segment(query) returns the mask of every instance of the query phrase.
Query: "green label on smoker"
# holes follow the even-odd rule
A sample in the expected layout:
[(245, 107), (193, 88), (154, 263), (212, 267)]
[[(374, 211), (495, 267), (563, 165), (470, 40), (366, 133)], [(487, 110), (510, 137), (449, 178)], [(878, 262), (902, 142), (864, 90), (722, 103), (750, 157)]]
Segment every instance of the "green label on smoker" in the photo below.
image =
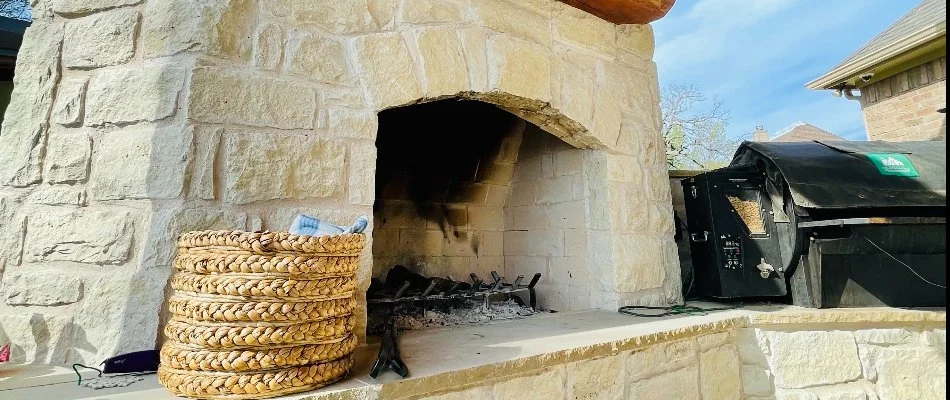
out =
[(907, 177), (919, 177), (920, 175), (911, 161), (906, 155), (897, 153), (872, 153), (867, 155), (877, 168), (881, 175)]

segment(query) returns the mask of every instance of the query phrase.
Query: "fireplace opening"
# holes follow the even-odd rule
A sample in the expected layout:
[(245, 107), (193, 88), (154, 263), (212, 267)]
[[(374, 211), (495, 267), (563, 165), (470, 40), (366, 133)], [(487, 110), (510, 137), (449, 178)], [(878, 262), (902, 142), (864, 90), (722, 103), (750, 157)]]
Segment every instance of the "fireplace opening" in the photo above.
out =
[[(384, 287), (387, 275), (395, 265), (428, 278), (444, 278), (450, 281), (471, 283), (476, 277), (489, 285), (501, 276), (509, 285), (522, 275), (521, 287), (528, 285), (537, 273), (541, 274), (534, 287), (539, 310), (590, 309), (586, 240), (583, 166), (584, 150), (575, 148), (537, 126), (494, 105), (477, 101), (450, 99), (387, 110), (380, 113), (377, 142), (376, 195), (374, 207), (373, 253), (375, 286), (370, 291)], [(529, 302), (524, 292), (514, 296), (503, 296), (500, 302), (512, 306), (508, 301)], [(398, 291), (399, 287), (390, 287), (389, 293)], [(417, 294), (425, 289), (413, 287)]]

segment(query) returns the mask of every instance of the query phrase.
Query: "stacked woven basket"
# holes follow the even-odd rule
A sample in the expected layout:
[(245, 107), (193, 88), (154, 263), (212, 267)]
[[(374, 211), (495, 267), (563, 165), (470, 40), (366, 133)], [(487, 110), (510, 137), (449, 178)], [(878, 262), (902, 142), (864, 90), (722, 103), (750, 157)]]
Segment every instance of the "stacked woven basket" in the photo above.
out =
[(339, 380), (349, 372), (357, 342), (353, 334), (356, 283), (355, 274), (359, 265), (359, 254), (366, 243), (363, 234), (314, 237), (275, 232), (205, 231), (184, 234), (179, 240), (172, 287), (177, 291), (167, 303), (171, 316), (165, 327), (166, 340), (160, 354), (159, 382), (176, 395), (206, 399), (259, 399), (312, 390)]

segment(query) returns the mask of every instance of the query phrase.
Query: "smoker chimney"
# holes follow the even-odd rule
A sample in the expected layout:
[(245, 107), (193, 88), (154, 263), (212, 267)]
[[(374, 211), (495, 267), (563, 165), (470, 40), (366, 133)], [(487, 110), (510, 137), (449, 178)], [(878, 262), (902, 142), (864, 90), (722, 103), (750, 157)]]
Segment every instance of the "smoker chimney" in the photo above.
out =
[(770, 135), (768, 131), (762, 125), (758, 125), (755, 130), (752, 134), (752, 141), (759, 142), (766, 142), (770, 141)]

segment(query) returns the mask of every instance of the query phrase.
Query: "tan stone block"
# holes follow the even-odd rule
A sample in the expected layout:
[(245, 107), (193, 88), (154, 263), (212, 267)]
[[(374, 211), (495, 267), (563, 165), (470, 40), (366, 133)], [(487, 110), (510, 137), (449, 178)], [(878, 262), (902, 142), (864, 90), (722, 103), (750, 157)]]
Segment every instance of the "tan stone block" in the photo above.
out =
[(288, 19), (300, 25), (316, 25), (333, 34), (341, 35), (373, 33), (387, 29), (392, 25), (396, 2), (391, 0), (365, 0), (316, 2), (293, 0), (270, 0), (263, 3), (265, 12), (275, 16)]
[(193, 70), (189, 100), (189, 117), (194, 120), (212, 123), (231, 122), (246, 125), (284, 129), (313, 129), (316, 111), (316, 95), (314, 90), (296, 83), (274, 79), (247, 75), (243, 72), (215, 67), (200, 67)]
[(666, 274), (660, 241), (652, 237), (634, 234), (622, 234), (616, 236), (614, 241), (613, 256), (617, 266), (616, 277), (616, 290), (623, 292), (637, 292), (642, 290), (662, 287)]
[(654, 32), (652, 26), (648, 24), (640, 25), (619, 25), (617, 28), (617, 44), (619, 49), (645, 59), (653, 59), (655, 48), (655, 43)]
[(250, 57), (256, 22), (256, 2), (252, 0), (221, 0), (196, 2), (187, 0), (165, 0), (156, 2), (147, 2), (144, 13), (140, 45), (147, 57), (160, 57), (187, 51), (205, 52), (210, 55), (227, 59), (246, 60)]
[(52, 209), (42, 213), (36, 213), (29, 219), (24, 248), (24, 259), (28, 262), (68, 261), (94, 264), (119, 265), (128, 260), (134, 229), (131, 213), (122, 211), (90, 209), (70, 210)]
[(513, 255), (506, 251), (504, 259), (505, 273), (508, 277), (516, 277), (520, 275), (524, 275), (526, 280), (530, 280), (535, 273), (543, 273), (539, 282), (544, 283), (549, 283), (550, 279), (545, 272), (548, 271), (548, 257), (540, 257)]
[(537, 14), (503, 0), (484, 0), (471, 3), (475, 13), (476, 21), (486, 28), (499, 32), (513, 35), (528, 39), (548, 47), (551, 43), (551, 37), (548, 17)]
[(487, 57), (486, 44), (488, 40), (488, 33), (486, 30), (477, 28), (468, 28), (459, 31), (460, 39), (466, 61), (471, 89), (478, 92), (486, 92), (488, 89), (488, 61)]
[(623, 373), (623, 358), (620, 354), (603, 358), (572, 363), (565, 366), (565, 370), (567, 374), (567, 388), (572, 399), (620, 399), (624, 388)]
[(193, 134), (191, 127), (171, 126), (163, 128), (152, 128), (109, 132), (96, 139), (90, 176), (90, 193), (94, 199), (103, 200), (128, 199), (168, 199), (177, 198), (184, 193), (185, 172), (192, 153), (191, 147)]
[(538, 190), (538, 183), (534, 182), (521, 182), (517, 183), (513, 183), (510, 187), (507, 199), (507, 206), (510, 207), (525, 206), (534, 205), (536, 201)]
[(261, 69), (268, 70), (274, 70), (278, 68), (281, 63), (283, 58), (284, 38), (283, 30), (279, 25), (272, 23), (264, 23), (258, 30), (255, 44), (254, 61), (256, 66)]
[(477, 256), (496, 257), (504, 255), (504, 233), (500, 231), (484, 231), (478, 233), (479, 240), (476, 244), (475, 252)]
[(139, 21), (139, 12), (132, 10), (121, 10), (101, 13), (69, 21), (66, 25), (63, 49), (63, 65), (68, 68), (77, 69), (87, 69), (122, 64), (130, 60), (134, 55), (134, 37)]
[(700, 336), (696, 338), (700, 351), (703, 351), (722, 346), (728, 343), (732, 342), (732, 337), (730, 332), (721, 332), (712, 334)]
[(626, 372), (628, 381), (640, 381), (650, 377), (696, 365), (697, 361), (697, 344), (691, 340), (681, 340), (672, 342), (658, 344), (634, 351), (627, 357)]
[(637, 158), (633, 156), (609, 154), (607, 157), (608, 161), (608, 180), (621, 182), (638, 184), (643, 180), (644, 170), (637, 161)]
[(504, 238), (505, 254), (529, 256), (559, 256), (563, 255), (563, 232), (558, 230), (541, 230), (532, 232), (516, 231), (506, 231)]
[(545, 179), (539, 182), (538, 188), (537, 201), (538, 204), (551, 204), (572, 201), (573, 197), (573, 185), (574, 181), (572, 176), (563, 176), (550, 179)]
[(672, 205), (667, 202), (651, 202), (646, 205), (649, 212), (649, 220), (647, 226), (648, 231), (657, 234), (668, 235), (672, 235), (675, 230)]
[(157, 64), (143, 67), (114, 69), (100, 73), (92, 78), (87, 91), (85, 125), (90, 126), (100, 126), (107, 123), (118, 124), (160, 120), (175, 114), (178, 104), (178, 97), (185, 79), (185, 71), (182, 66), (171, 64)]
[(768, 339), (771, 346), (771, 364), (775, 378), (775, 385), (779, 388), (790, 389), (847, 382), (858, 379), (862, 373), (854, 337), (850, 333), (838, 331), (824, 332), (820, 331), (790, 332), (768, 332)]
[(569, 42), (605, 55), (611, 56), (615, 55), (617, 46), (616, 25), (567, 4), (555, 4), (553, 24), (555, 35), (558, 39)]
[(40, 182), (42, 173), (42, 158), (46, 141), (47, 120), (53, 103), (54, 89), (60, 77), (60, 57), (64, 26), (60, 23), (44, 23), (35, 20), (24, 35), (17, 61), (19, 65), (16, 72), (13, 89), (2, 125), (3, 138), (0, 142), (0, 154), (4, 155), (4, 162), (0, 163), (0, 185), (27, 186)]
[(74, 329), (72, 314), (60, 315), (53, 313), (26, 312), (18, 309), (0, 314), (0, 341), (11, 344), (10, 364), (37, 363), (43, 364), (52, 363), (61, 363), (67, 359), (66, 352), (73, 344), (69, 333)]
[(565, 257), (587, 257), (588, 253), (587, 248), (587, 229), (564, 229), (565, 239)]
[(19, 265), (21, 260), (23, 238), (26, 228), (26, 219), (24, 215), (17, 215), (16, 213), (19, 209), (22, 202), (22, 196), (11, 194), (0, 194), (0, 274), (9, 267)]
[(85, 94), (88, 82), (88, 77), (65, 78), (58, 86), (57, 91), (56, 101), (53, 107), (50, 121), (61, 125), (73, 125), (81, 123)]
[(44, 185), (31, 192), (27, 198), (27, 203), (32, 204), (57, 205), (62, 205), (78, 207), (82, 207), (87, 205), (87, 194), (84, 188), (77, 186), (55, 185)]
[(375, 198), (375, 174), (377, 154), (377, 149), (373, 143), (364, 143), (355, 143), (350, 145), (350, 153), (348, 166), (349, 170), (348, 177), (348, 195), (350, 204), (361, 205), (373, 205)]
[(423, 79), (425, 95), (431, 98), (456, 94), (470, 89), (466, 64), (461, 45), (454, 28), (444, 27), (432, 27), (416, 32), (416, 44), (420, 60), (421, 69), (424, 75)]
[(522, 207), (507, 207), (504, 212), (510, 214), (509, 220), (510, 224), (506, 224), (506, 228), (510, 230), (532, 230), (547, 229), (551, 227), (551, 217), (549, 208), (541, 206), (526, 206)]
[(555, 165), (554, 154), (550, 153), (546, 153), (539, 156), (541, 163), (541, 178), (555, 178)]
[(51, 10), (59, 14), (69, 15), (82, 14), (87, 14), (98, 11), (125, 6), (139, 4), (145, 0), (55, 0), (51, 0)]
[(742, 384), (740, 374), (740, 366), (736, 348), (730, 344), (715, 349), (700, 353), (700, 390), (704, 399), (715, 400), (734, 400), (742, 397)]
[(215, 168), (218, 150), (219, 150), (223, 129), (217, 126), (202, 126), (196, 128), (194, 136), (195, 140), (195, 149), (191, 171), (191, 176), (189, 183), (188, 198), (197, 199), (211, 200), (216, 198), (215, 187)]
[(402, 35), (394, 33), (363, 36), (358, 38), (355, 45), (357, 57), (357, 63), (362, 67), (363, 83), (369, 87), (370, 96), (377, 109), (384, 109), (412, 102), (423, 97), (422, 91), (419, 81), (414, 72), (414, 62)]
[(549, 210), (550, 226), (554, 228), (584, 228), (586, 225), (586, 204), (582, 201), (567, 201), (569, 202), (559, 203), (551, 205)]
[(505, 206), (507, 199), (509, 191), (509, 186), (493, 185), (488, 185), (488, 194), (486, 198), (486, 206), (501, 207)]
[(917, 348), (913, 349), (903, 349), (895, 348), (884, 350), (878, 359), (876, 367), (878, 374), (877, 388), (882, 399), (941, 399), (946, 397), (946, 355), (934, 349)]
[(550, 102), (552, 97), (551, 90), (552, 56), (548, 49), (529, 42), (499, 35), (491, 38), (488, 47), (490, 63), (489, 68), (489, 89), (494, 90), (529, 99), (544, 102)]
[(698, 373), (696, 365), (694, 365), (651, 378), (640, 380), (634, 383), (627, 385), (627, 391), (626, 398), (631, 399), (665, 399), (697, 400), (701, 399), (698, 382)]
[(91, 142), (89, 136), (84, 132), (60, 131), (50, 132), (45, 165), (46, 169), (45, 175), (48, 183), (69, 183), (85, 181), (87, 177), (91, 150)]
[(402, 23), (419, 24), (426, 24), (456, 22), (462, 22), (465, 17), (465, 10), (462, 3), (454, 0), (413, 0), (415, 1), (404, 2), (401, 8), (398, 20)]
[(872, 329), (860, 330), (853, 332), (857, 344), (889, 345), (912, 344), (918, 342), (920, 335), (907, 329), (897, 328), (891, 328), (887, 329)]
[(741, 378), (743, 385), (743, 393), (748, 396), (769, 396), (774, 394), (774, 388), (772, 384), (772, 379), (771, 372), (767, 369), (759, 366), (747, 365), (742, 365), (741, 370)]
[(373, 238), (373, 244), (372, 249), (374, 258), (389, 256), (394, 256), (398, 255), (399, 247), (400, 244), (399, 239), (400, 229), (382, 229), (378, 228), (373, 230), (372, 234)]
[(585, 257), (552, 257), (548, 263), (548, 269), (546, 273), (549, 277), (549, 282), (560, 285), (566, 285), (574, 287), (587, 287), (589, 284), (588, 278), (589, 272), (587, 268), (587, 261)]
[(516, 163), (515, 171), (512, 177), (512, 182), (527, 182), (539, 180), (542, 176), (542, 157), (538, 156), (523, 158)]
[(505, 229), (504, 222), (504, 209), (500, 207), (495, 207), (489, 206), (485, 207), (475, 206), (470, 206), (468, 210), (469, 225), (474, 229), (483, 230), (501, 230)]
[(401, 229), (399, 236), (399, 248), (402, 254), (400, 255), (442, 256), (444, 252), (445, 236), (441, 231), (433, 230), (405, 229)]
[(54, 270), (32, 270), (9, 273), (3, 276), (3, 295), (6, 304), (17, 306), (60, 306), (75, 303), (81, 298), (82, 286), (82, 280), (72, 274)]
[(375, 140), (378, 130), (378, 118), (376, 112), (339, 107), (327, 108), (328, 124), (328, 130), (330, 135), (334, 137), (340, 137), (362, 139)]
[(432, 396), (426, 396), (419, 399), (420, 400), (493, 400), (492, 387), (480, 387), (476, 388), (455, 392)]
[[(563, 311), (567, 311), (571, 301), (570, 297), (570, 287), (566, 285), (536, 284), (537, 296), (537, 301), (538, 307), (544, 310)], [(526, 279), (529, 279), (531, 275), (526, 275)]]
[(582, 172), (584, 150), (574, 149), (560, 151), (555, 154), (555, 175), (558, 176), (578, 174)]
[(490, 164), (487, 163), (480, 165), (476, 173), (475, 182), (504, 186), (510, 184), (515, 168), (515, 164), (502, 164), (494, 163)]
[(337, 106), (353, 108), (364, 108), (365, 103), (362, 90), (358, 88), (339, 87), (332, 86), (321, 88), (320, 95), (324, 105), (333, 106)]
[(595, 86), (591, 82), (591, 77), (595, 77), (595, 67), (593, 58), (575, 51), (569, 50), (559, 52), (556, 57), (555, 71), (557, 92), (554, 97), (552, 105), (567, 117), (584, 126), (589, 128), (593, 126), (595, 95)]
[(352, 84), (356, 79), (350, 68), (344, 44), (341, 40), (306, 31), (297, 31), (290, 33), (288, 40), (286, 59), (286, 72), (304, 77), (308, 79), (323, 83), (339, 85)]
[(306, 135), (270, 134), (248, 134), (231, 134), (227, 139), (225, 151), (226, 157), (225, 200), (230, 203), (245, 204), (263, 200), (327, 198), (342, 192), (344, 187), (345, 161), (346, 148), (341, 143)]

